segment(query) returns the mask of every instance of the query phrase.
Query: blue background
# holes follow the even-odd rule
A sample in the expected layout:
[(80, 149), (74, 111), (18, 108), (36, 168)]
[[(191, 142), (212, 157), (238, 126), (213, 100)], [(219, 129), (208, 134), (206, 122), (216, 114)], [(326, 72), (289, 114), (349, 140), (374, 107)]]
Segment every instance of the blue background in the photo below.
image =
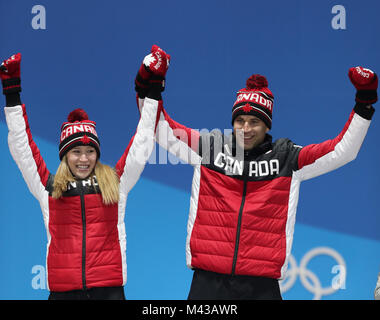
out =
[[(60, 126), (72, 109), (82, 106), (96, 123), (102, 150), (102, 161), (114, 166), (135, 131), (139, 117), (135, 102), (134, 77), (143, 58), (149, 51), (152, 44), (158, 44), (172, 56), (164, 99), (165, 108), (174, 120), (194, 129), (230, 129), (231, 109), (238, 89), (244, 87), (246, 79), (253, 73), (264, 74), (275, 97), (272, 133), (274, 138), (287, 137), (301, 145), (320, 142), (335, 137), (343, 127), (354, 104), (355, 91), (346, 74), (351, 66), (362, 65), (380, 72), (379, 2), (375, 0), (353, 1), (236, 1), (87, 1), (0, 1), (0, 59), (4, 59), (17, 52), (22, 52), (22, 100), (26, 105), (32, 133), (50, 170), (54, 172), (58, 165), (58, 142)], [(316, 247), (325, 246), (333, 248), (345, 259), (347, 266), (346, 288), (322, 299), (372, 299), (380, 264), (379, 177), (378, 166), (380, 152), (377, 146), (380, 130), (376, 115), (356, 160), (340, 169), (302, 184), (292, 253), (298, 263), (307, 252)], [(128, 299), (186, 299), (193, 273), (185, 266), (186, 223), (189, 205), (192, 169), (188, 164), (148, 164), (140, 180), (129, 196), (126, 213), (128, 281), (125, 291)], [(33, 266), (45, 266), (46, 234), (39, 206), (28, 190), (8, 151), (5, 117), (0, 113), (0, 178), (0, 299), (46, 299), (49, 291), (33, 288)], [(331, 266), (336, 262), (316, 257), (309, 265), (325, 287), (329, 285), (333, 276)], [(33, 5), (43, 5), (46, 10), (46, 30), (33, 30), (31, 23), (34, 16), (31, 12)], [(344, 5), (346, 12), (346, 30), (334, 30), (330, 23), (335, 16), (330, 10), (337, 4)], [(285, 299), (310, 299), (314, 296), (297, 280), (296, 285), (283, 294)]]

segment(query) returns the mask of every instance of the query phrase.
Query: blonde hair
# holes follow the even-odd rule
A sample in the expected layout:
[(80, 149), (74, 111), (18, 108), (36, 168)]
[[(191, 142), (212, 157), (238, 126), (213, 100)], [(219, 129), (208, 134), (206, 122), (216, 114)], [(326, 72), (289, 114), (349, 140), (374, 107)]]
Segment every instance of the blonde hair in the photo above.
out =
[[(98, 183), (103, 202), (106, 205), (117, 203), (119, 200), (119, 183), (120, 185), (119, 177), (114, 169), (107, 165), (103, 164), (98, 160), (95, 166), (94, 172)], [(63, 192), (67, 191), (68, 183), (76, 181), (70, 170), (67, 162), (67, 158), (65, 154), (57, 170), (54, 180), (52, 198), (58, 199), (62, 196)], [(94, 174), (91, 175), (92, 184), (96, 191), (94, 180)]]

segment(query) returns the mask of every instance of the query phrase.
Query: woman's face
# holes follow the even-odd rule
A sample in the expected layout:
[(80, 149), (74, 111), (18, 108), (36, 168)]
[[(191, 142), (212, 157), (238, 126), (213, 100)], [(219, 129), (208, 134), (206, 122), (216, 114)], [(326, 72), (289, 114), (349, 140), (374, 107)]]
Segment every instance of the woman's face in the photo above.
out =
[(74, 176), (80, 179), (85, 179), (90, 176), (94, 169), (97, 161), (97, 153), (94, 147), (88, 146), (77, 146), (70, 150), (67, 154), (67, 159), (68, 165), (70, 169)]

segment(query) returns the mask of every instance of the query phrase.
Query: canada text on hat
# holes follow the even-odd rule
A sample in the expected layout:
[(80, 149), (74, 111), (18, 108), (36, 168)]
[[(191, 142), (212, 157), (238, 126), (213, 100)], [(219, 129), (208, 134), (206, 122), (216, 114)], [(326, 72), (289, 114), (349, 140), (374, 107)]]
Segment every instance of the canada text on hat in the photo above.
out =
[(239, 103), (243, 101), (246, 102), (250, 102), (261, 105), (262, 106), (268, 109), (272, 112), (273, 104), (273, 99), (264, 92), (262, 91), (249, 92), (243, 91), (239, 91), (237, 94), (237, 98), (234, 104), (234, 106)]
[(271, 128), (272, 122), (273, 100), (273, 96), (272, 92), (268, 89), (268, 83), (265, 77), (258, 74), (253, 74), (246, 82), (246, 88), (241, 89), (237, 93), (237, 98), (233, 105), (232, 112), (232, 125), (235, 119), (238, 115), (250, 115), (255, 116), (261, 119), (265, 123), (268, 128)]
[(79, 108), (74, 110), (69, 114), (68, 118), (68, 122), (63, 123), (61, 127), (60, 143), (59, 148), (59, 156), (61, 160), (68, 151), (76, 146), (84, 145), (88, 145), (94, 147), (97, 152), (99, 158), (100, 154), (100, 144), (97, 133), (95, 129), (96, 125), (96, 122), (89, 120), (86, 112), (82, 109)]
[(69, 136), (78, 132), (89, 132), (97, 136), (97, 134), (95, 129), (95, 125), (92, 121), (90, 122), (83, 122), (67, 123), (63, 125), (61, 130), (60, 142), (61, 142), (66, 138)]

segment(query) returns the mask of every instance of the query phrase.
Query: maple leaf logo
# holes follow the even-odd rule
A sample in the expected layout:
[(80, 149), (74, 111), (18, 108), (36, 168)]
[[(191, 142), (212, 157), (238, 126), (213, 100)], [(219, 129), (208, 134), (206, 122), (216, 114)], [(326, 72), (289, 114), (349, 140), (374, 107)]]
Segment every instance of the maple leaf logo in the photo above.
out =
[(143, 64), (149, 68), (150, 66), (156, 62), (156, 57), (153, 56), (153, 54), (150, 54), (146, 56), (143, 61)]
[(248, 103), (246, 103), (242, 108), (242, 109), (245, 113), (249, 113), (252, 109), (252, 106)]
[(90, 140), (87, 135), (85, 135), (79, 140), (84, 144), (89, 144), (90, 142)]

